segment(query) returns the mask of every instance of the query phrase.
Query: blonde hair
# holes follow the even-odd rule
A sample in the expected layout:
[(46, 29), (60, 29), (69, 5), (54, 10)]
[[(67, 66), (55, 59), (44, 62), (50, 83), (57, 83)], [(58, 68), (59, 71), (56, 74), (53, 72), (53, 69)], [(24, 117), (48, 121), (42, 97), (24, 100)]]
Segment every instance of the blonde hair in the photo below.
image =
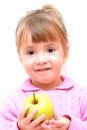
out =
[(53, 41), (51, 42), (58, 41), (60, 38), (63, 48), (65, 48), (68, 42), (67, 32), (64, 22), (63, 18), (59, 11), (51, 5), (44, 5), (42, 8), (42, 9), (35, 10), (28, 12), (26, 16), (22, 17), (17, 26), (16, 31), (16, 42), (17, 50), (19, 51), (21, 45), (23, 41), (27, 39), (28, 32), (31, 32), (32, 42), (35, 43), (41, 42), (44, 41), (42, 42)]

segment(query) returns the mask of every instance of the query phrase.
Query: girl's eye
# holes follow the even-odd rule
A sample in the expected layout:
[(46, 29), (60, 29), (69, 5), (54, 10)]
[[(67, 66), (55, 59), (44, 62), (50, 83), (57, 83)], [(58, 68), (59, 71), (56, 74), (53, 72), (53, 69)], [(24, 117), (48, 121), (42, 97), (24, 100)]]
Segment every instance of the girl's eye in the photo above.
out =
[(32, 55), (34, 54), (34, 51), (28, 51), (27, 54)]
[(49, 52), (51, 53), (55, 50), (53, 48), (49, 48), (48, 51)]

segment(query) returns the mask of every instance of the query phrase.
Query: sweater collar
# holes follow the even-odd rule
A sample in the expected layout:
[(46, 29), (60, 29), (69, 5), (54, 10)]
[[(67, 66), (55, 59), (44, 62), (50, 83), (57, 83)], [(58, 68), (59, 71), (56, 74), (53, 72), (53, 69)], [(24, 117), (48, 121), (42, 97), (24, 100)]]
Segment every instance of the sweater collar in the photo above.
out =
[[(75, 84), (72, 79), (71, 79), (68, 77), (61, 76), (62, 81), (63, 81), (60, 85), (55, 88), (57, 90), (65, 90), (70, 89), (75, 86), (73, 85)], [(30, 79), (29, 78), (25, 80), (21, 87), (22, 90), (25, 91), (37, 91), (42, 90), (40, 88), (36, 87), (32, 84)]]

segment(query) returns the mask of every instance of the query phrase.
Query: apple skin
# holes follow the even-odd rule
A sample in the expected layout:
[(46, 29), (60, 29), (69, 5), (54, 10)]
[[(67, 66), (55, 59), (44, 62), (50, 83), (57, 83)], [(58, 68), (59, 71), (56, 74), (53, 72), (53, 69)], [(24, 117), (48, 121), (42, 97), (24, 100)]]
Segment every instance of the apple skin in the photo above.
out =
[(35, 98), (37, 102), (38, 103), (34, 103), (34, 95), (32, 95), (26, 98), (23, 104), (23, 108), (27, 106), (28, 105), (31, 107), (29, 109), (26, 113), (26, 117), (31, 111), (32, 113), (32, 110), (36, 108), (38, 112), (37, 113), (33, 118), (32, 120), (34, 120), (41, 116), (43, 114), (47, 115), (46, 116), (46, 119), (50, 120), (50, 118), (51, 120), (54, 114), (54, 108), (51, 98), (50, 100), (50, 96), (49, 98), (46, 94), (40, 93), (35, 93)]

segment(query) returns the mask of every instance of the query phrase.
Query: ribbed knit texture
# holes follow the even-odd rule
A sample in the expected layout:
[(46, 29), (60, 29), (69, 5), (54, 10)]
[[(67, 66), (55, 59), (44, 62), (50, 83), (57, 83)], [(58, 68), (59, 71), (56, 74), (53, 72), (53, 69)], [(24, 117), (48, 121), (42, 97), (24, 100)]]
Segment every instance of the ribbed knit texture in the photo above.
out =
[(17, 125), (17, 117), (23, 103), (26, 97), (32, 94), (34, 93), (32, 92), (39, 93), (44, 93), (48, 95), (52, 100), (54, 104), (55, 114), (59, 115), (57, 116), (62, 116), (68, 114), (70, 117), (71, 115), (71, 121), (70, 125), (69, 130), (87, 130), (87, 88), (79, 85), (73, 82), (70, 78), (66, 77), (65, 79), (63, 76), (64, 81), (63, 82), (60, 86), (57, 86), (55, 90), (45, 91), (41, 90), (40, 88), (36, 88), (36, 87), (32, 85), (29, 79), (25, 80), (25, 81), (22, 86), (8, 97), (6, 99), (0, 107), (0, 130), (18, 130)]

